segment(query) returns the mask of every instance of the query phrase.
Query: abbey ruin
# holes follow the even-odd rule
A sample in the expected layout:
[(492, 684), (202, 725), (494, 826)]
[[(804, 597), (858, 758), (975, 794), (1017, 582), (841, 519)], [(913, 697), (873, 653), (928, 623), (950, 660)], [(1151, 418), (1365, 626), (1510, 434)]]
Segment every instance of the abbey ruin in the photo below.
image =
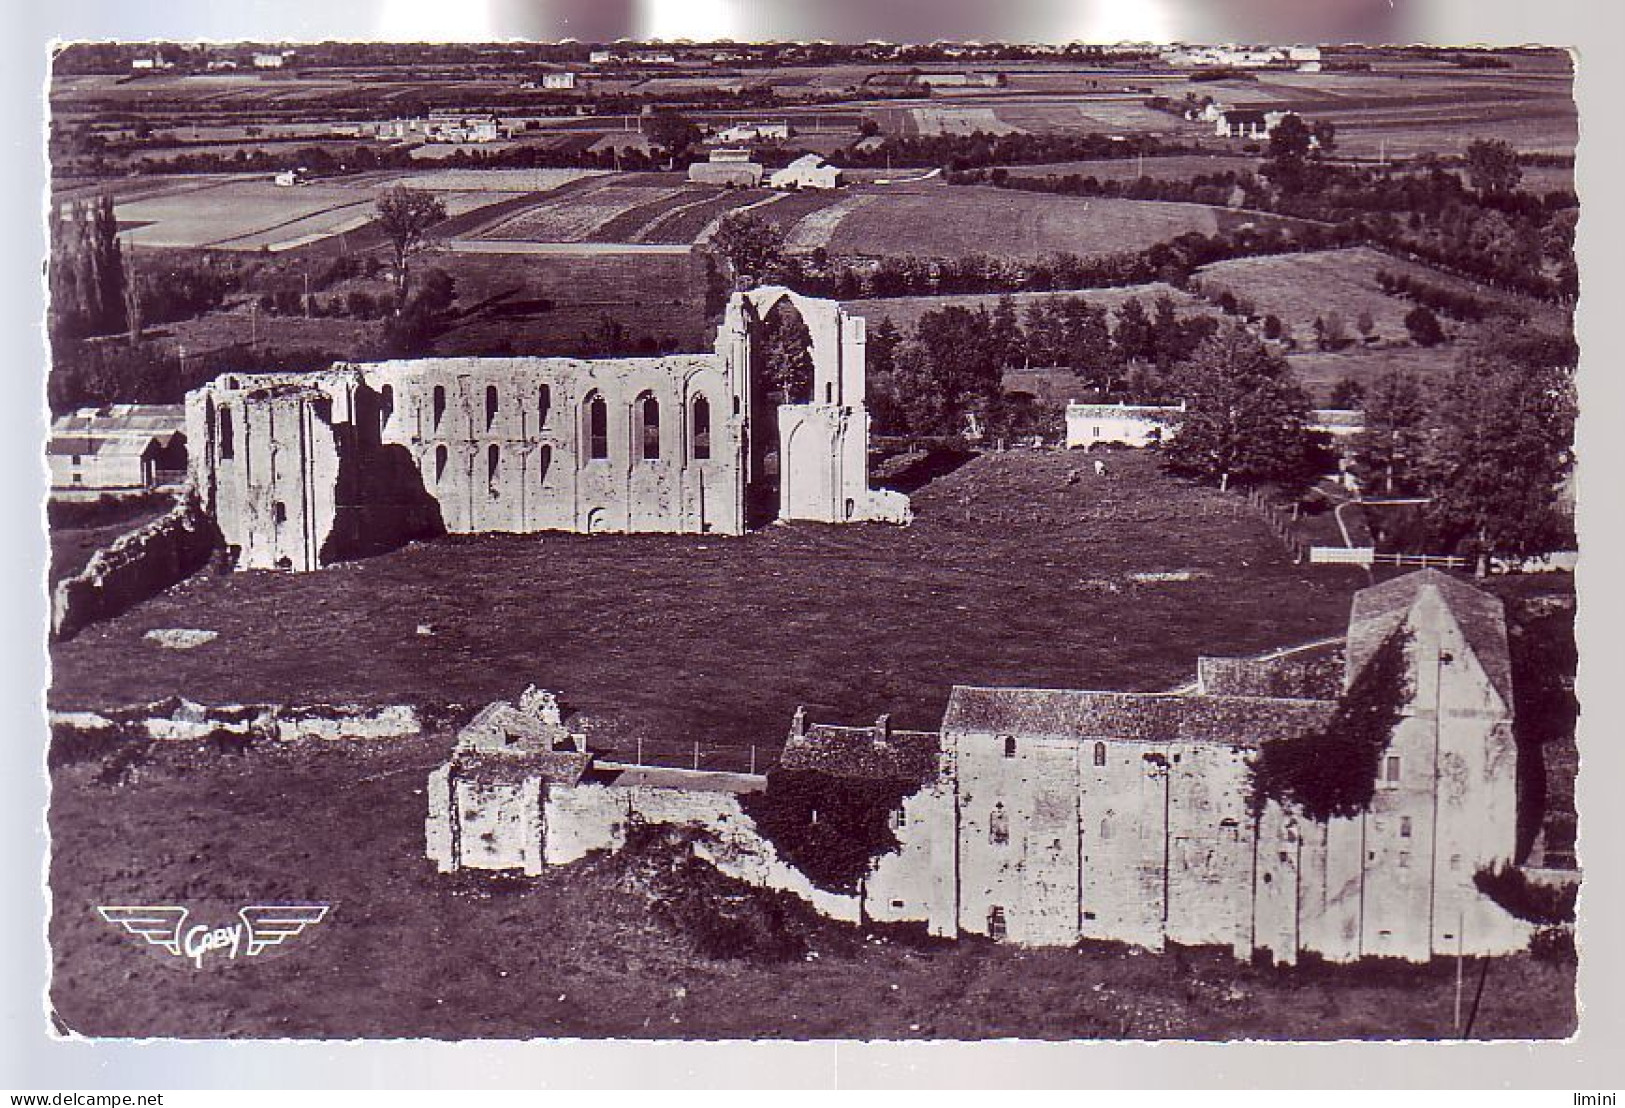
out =
[[(305, 570), (441, 533), (568, 531), (738, 534), (767, 520), (908, 522), (907, 497), (868, 486), (864, 321), (827, 302), (771, 286), (732, 296), (711, 354), (589, 360), (562, 358), (433, 358), (335, 366), (315, 373), (222, 376), (186, 397), (193, 484), (239, 567)], [(799, 317), (809, 339), (810, 380), (794, 390), (774, 390), (763, 339), (770, 320), (787, 312)]]
[[(1168, 944), (1224, 946), (1243, 959), (1262, 952), (1289, 964), (1308, 951), (1339, 962), (1375, 955), (1423, 962), (1437, 955), (1509, 953), (1525, 946), (1532, 928), (1478, 891), (1475, 874), (1517, 861), (1517, 757), (1506, 625), (1500, 601), (1443, 573), (1426, 569), (1358, 592), (1344, 639), (1252, 658), (1204, 658), (1192, 685), (1163, 693), (955, 687), (939, 732), (819, 726), (797, 711), (780, 765), (846, 779), (883, 778), (903, 783), (905, 798), (890, 819), (898, 846), (875, 859), (855, 895), (819, 888), (787, 861), (753, 823), (740, 798), (770, 786), (765, 777), (631, 766), (596, 760), (546, 696), (489, 707), (464, 733), (452, 758), (429, 779), (428, 853), (440, 869), (516, 870), (532, 874), (623, 843), (636, 824), (677, 824), (702, 832), (696, 850), (724, 871), (753, 884), (790, 891), (836, 919), (921, 923), (935, 936), (974, 934), (1037, 947), (1112, 939), (1159, 951)], [(1252, 804), (1249, 764), (1267, 744), (1313, 737), (1335, 713), (1338, 698), (1397, 634), (1407, 678), (1397, 726), (1380, 758), (1371, 802), (1357, 815), (1316, 820), (1275, 799)]]

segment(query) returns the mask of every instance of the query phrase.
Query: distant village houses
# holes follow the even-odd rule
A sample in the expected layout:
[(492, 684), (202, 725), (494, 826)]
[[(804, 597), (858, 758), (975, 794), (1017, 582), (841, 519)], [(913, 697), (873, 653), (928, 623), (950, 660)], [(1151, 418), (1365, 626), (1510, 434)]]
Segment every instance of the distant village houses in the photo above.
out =
[[(1140, 405), (1084, 403), (1073, 401), (1066, 406), (1066, 446), (1073, 448), (1087, 448), (1098, 445), (1145, 447), (1164, 440), (1173, 433), (1173, 427), (1185, 410), (1185, 405)], [(1359, 410), (1317, 409), (1310, 412), (1306, 428), (1312, 432), (1325, 434), (1334, 439), (1347, 439), (1364, 429), (1364, 416)]]
[(541, 81), (541, 88), (548, 90), (574, 90), (577, 86), (578, 81), (576, 73), (569, 71), (557, 71), (544, 74)]
[(284, 51), (282, 52), (256, 52), (252, 57), (252, 63), (255, 68), (262, 69), (282, 69), (293, 56), (293, 51)]
[(1222, 138), (1266, 139), (1290, 113), (1281, 111), (1264, 111), (1249, 109), (1227, 109), (1217, 113), (1215, 124), (1215, 135)]
[(715, 138), (718, 142), (729, 145), (753, 142), (773, 142), (787, 140), (791, 135), (791, 128), (787, 122), (738, 123), (715, 134)]

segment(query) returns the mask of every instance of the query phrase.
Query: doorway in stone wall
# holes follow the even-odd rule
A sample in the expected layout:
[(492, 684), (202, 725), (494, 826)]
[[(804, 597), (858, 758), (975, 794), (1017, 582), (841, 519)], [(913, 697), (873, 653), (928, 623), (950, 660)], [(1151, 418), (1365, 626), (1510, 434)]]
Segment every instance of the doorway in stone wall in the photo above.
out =
[(812, 401), (813, 385), (812, 337), (803, 316), (789, 297), (781, 297), (751, 326), (750, 359), (751, 415), (750, 440), (751, 480), (746, 492), (747, 526), (760, 526), (777, 518), (782, 464), (777, 408), (782, 404), (800, 404)]

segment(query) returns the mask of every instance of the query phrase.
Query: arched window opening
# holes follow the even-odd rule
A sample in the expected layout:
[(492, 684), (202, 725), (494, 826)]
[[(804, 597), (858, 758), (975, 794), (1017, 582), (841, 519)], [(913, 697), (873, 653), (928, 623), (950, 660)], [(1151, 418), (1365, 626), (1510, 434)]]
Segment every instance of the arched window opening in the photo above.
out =
[(234, 457), (234, 431), (231, 411), (223, 407), (219, 413), (219, 458), (224, 459), (230, 459)]
[(988, 829), (989, 833), (989, 842), (993, 845), (1003, 845), (1007, 843), (1009, 838), (1008, 816), (1002, 803), (997, 803), (990, 812)]
[(487, 476), (490, 495), (494, 497), (498, 495), (498, 478), (500, 467), (500, 447), (492, 443), (488, 448), (487, 455)]
[(392, 386), (387, 384), (382, 387), (380, 393), (379, 414), (380, 412), (379, 427), (381, 433), (387, 429), (391, 420), (394, 408), (394, 395)]
[(1015, 758), (1017, 750), (1017, 739), (1013, 736), (1006, 736), (1003, 741), (1004, 747), (1004, 757), (1009, 758)]
[(550, 470), (552, 459), (552, 449), (550, 445), (542, 445), (538, 451), (537, 458), (538, 484), (545, 484)]
[(694, 460), (708, 460), (711, 456), (710, 431), (711, 418), (709, 401), (703, 396), (695, 396), (692, 408), (692, 449)]
[(538, 428), (544, 427), (547, 422), (551, 406), (551, 390), (549, 384), (541, 384), (539, 388), (538, 409)]
[(586, 436), (588, 440), (588, 457), (592, 460), (608, 459), (607, 405), (601, 395), (593, 394), (587, 401), (585, 410)]
[(433, 415), (432, 413), (433, 429), (438, 431), (442, 423), (446, 408), (446, 391), (444, 386), (436, 385), (433, 390), (432, 399)]
[(285, 503), (281, 501), (275, 501), (273, 504), (273, 520), (275, 525), (280, 526), (286, 523), (287, 517), (287, 512)]
[(659, 404), (653, 396), (645, 396), (639, 403), (641, 457), (645, 460), (655, 460), (661, 457)]
[(499, 405), (499, 394), (496, 385), (490, 385), (486, 387), (485, 398), (485, 426), (487, 430), (491, 429), (495, 421)]
[(449, 455), (448, 448), (442, 443), (435, 448), (435, 480), (437, 484), (442, 480), (448, 464)]
[(1093, 745), (1093, 765), (1096, 767), (1104, 767), (1106, 764), (1107, 751), (1105, 742), (1097, 742)]

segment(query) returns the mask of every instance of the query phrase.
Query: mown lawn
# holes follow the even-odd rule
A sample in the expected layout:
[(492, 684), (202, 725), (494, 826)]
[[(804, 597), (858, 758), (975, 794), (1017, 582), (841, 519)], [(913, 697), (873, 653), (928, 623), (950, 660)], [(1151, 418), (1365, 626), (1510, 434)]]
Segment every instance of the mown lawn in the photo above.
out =
[[(1160, 475), (1153, 457), (1125, 452), (1112, 455), (1109, 477), (1099, 479), (1079, 454), (1014, 452), (982, 456), (916, 492), (912, 527), (779, 525), (742, 537), (499, 535), (445, 539), (304, 575), (261, 572), (198, 576), (54, 649), (53, 705), (95, 708), (180, 694), (202, 702), (451, 702), (473, 708), (534, 683), (559, 691), (589, 719), (595, 743), (626, 750), (636, 743), (777, 748), (798, 703), (817, 721), (864, 723), (890, 711), (901, 727), (934, 728), (954, 683), (1121, 689), (1162, 689), (1190, 677), (1199, 654), (1249, 652), (1339, 632), (1353, 591), (1366, 580), (1360, 570), (1296, 565), (1260, 523), (1228, 513), (1235, 498)], [(172, 652), (141, 640), (147, 629), (169, 627), (215, 629), (220, 638), (192, 651)], [(1188, 570), (1189, 580), (1137, 583), (1133, 573)]]

